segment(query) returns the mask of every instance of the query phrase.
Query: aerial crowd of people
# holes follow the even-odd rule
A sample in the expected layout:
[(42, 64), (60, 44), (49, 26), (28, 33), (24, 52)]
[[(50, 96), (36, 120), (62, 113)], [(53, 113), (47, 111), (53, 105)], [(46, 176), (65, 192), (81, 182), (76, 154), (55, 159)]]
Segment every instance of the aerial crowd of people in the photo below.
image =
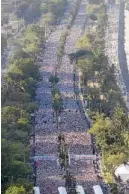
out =
[[(108, 186), (103, 181), (100, 170), (101, 168), (100, 157), (95, 147), (95, 143), (88, 131), (89, 127), (83, 109), (79, 105), (79, 99), (75, 92), (76, 88), (79, 92), (78, 83), (78, 78), (74, 79), (75, 65), (70, 61), (69, 54), (77, 52), (76, 44), (80, 37), (87, 32), (87, 24), (85, 27), (85, 23), (87, 19), (86, 6), (86, 1), (82, 0), (79, 10), (72, 26), (68, 33), (65, 44), (64, 51), (61, 63), (59, 65), (58, 55), (57, 53), (60, 39), (68, 24), (70, 15), (74, 2), (69, 2), (64, 17), (56, 27), (46, 41), (43, 51), (38, 57), (37, 63), (40, 68), (40, 79), (37, 85), (35, 101), (38, 105), (38, 109), (34, 112), (34, 130), (32, 134), (32, 138), (30, 139), (31, 155), (33, 159), (35, 171), (33, 175), (35, 178), (35, 185), (39, 186), (41, 194), (58, 194), (58, 187), (63, 186), (65, 187), (65, 177), (64, 179), (65, 172), (61, 167), (59, 162), (58, 143), (58, 135), (63, 133), (68, 150), (69, 162), (68, 170), (75, 179), (77, 184), (82, 186), (88, 194), (93, 194), (93, 185), (100, 184), (105, 192), (103, 193), (107, 194)], [(108, 23), (105, 40), (106, 38), (105, 52), (111, 65), (114, 64), (116, 69), (116, 78), (126, 103), (128, 94), (129, 95), (124, 82), (119, 63), (118, 54), (118, 42), (119, 20), (119, 5), (114, 5), (108, 8)], [(55, 74), (55, 70), (59, 81), (56, 85), (60, 92), (62, 103), (62, 109), (58, 116), (58, 126), (57, 123), (57, 118), (53, 107), (52, 84), (50, 81), (50, 77)], [(2, 58), (3, 72), (4, 73), (8, 55), (11, 56), (11, 47), (8, 47)], [(89, 159), (88, 156), (95, 156), (95, 159)]]
[[(119, 36), (119, 17), (119, 5), (117, 4), (113, 4), (108, 10), (108, 24), (106, 34), (106, 43), (105, 52), (108, 58), (110, 65), (114, 64), (115, 66), (115, 70), (116, 78), (118, 85), (119, 86), (124, 99), (127, 106), (128, 108), (128, 95), (129, 95), (125, 84), (121, 70), (120, 64), (119, 61), (119, 41), (122, 41), (118, 38)], [(122, 62), (125, 63), (125, 61)], [(124, 57), (123, 58), (124, 60)]]
[[(58, 137), (59, 133), (63, 133), (65, 138), (66, 143), (68, 147), (69, 155), (93, 154), (93, 149), (91, 139), (91, 137), (88, 133), (88, 128), (86, 120), (82, 116), (83, 112), (81, 112), (76, 100), (74, 90), (74, 82), (73, 77), (74, 69), (74, 65), (70, 63), (68, 55), (69, 54), (76, 51), (76, 44), (77, 40), (81, 37), (82, 33), (82, 29), (86, 18), (85, 7), (82, 1), (79, 11), (72, 27), (67, 37), (64, 52), (65, 53), (62, 59), (62, 63), (58, 67), (57, 72), (57, 76), (59, 79), (57, 86), (61, 94), (63, 109), (60, 114), (60, 122), (58, 128), (57, 127), (56, 120), (53, 108), (51, 90), (52, 86), (49, 80), (51, 75), (54, 74), (55, 69), (58, 64), (57, 55), (57, 50), (59, 41), (61, 35), (64, 30), (67, 23), (65, 17), (65, 22), (61, 22), (61, 24), (57, 28), (55, 32), (53, 32), (47, 41), (44, 54), (40, 57), (39, 62), (40, 66), (41, 80), (37, 85), (37, 91), (36, 100), (39, 104), (39, 108), (35, 114), (35, 155), (39, 155), (45, 157), (50, 156), (51, 158), (43, 160), (43, 159), (38, 161), (38, 165), (36, 171), (36, 184), (39, 185), (41, 192), (47, 194), (53, 193), (57, 193), (57, 188), (60, 186), (64, 186), (65, 182), (63, 178), (64, 173), (60, 167), (58, 160)], [(69, 170), (73, 176), (75, 176), (77, 183), (82, 185), (90, 193), (92, 193), (92, 188), (94, 184), (98, 183), (98, 179), (97, 174), (94, 167), (99, 168), (94, 161), (85, 159), (76, 161), (76, 158), (72, 157), (70, 163)]]

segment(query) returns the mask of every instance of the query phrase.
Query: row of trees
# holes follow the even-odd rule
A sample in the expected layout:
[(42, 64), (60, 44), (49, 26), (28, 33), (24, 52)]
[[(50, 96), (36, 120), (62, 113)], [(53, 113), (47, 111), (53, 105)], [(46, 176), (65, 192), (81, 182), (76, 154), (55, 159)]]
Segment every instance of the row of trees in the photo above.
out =
[(41, 5), (41, 9), (43, 13), (43, 14), (47, 14), (47, 15), (51, 13), (52, 17), (51, 19), (52, 19), (54, 23), (58, 20), (62, 19), (60, 18), (62, 17), (67, 5), (67, 0), (48, 0), (50, 1), (42, 2)]
[(2, 26), (9, 23), (9, 16), (5, 13), (3, 12), (5, 11), (1, 10), (1, 26)]
[(101, 11), (98, 12), (97, 17), (98, 18), (97, 23), (95, 30), (90, 29), (90, 30), (87, 35), (82, 38), (81, 39), (77, 45), (80, 50), (88, 50), (87, 55), (82, 55), (79, 59), (79, 57), (76, 65), (77, 69), (81, 72), (80, 77), (82, 90), (83, 90), (84, 99), (87, 101), (88, 107), (92, 112), (97, 112), (95, 111), (103, 112), (108, 116), (111, 114), (118, 103), (122, 105), (125, 109), (125, 105), (121, 96), (120, 91), (117, 85), (114, 73), (115, 73), (115, 69), (114, 64), (110, 65), (108, 64), (108, 60), (104, 53), (104, 49), (105, 41), (104, 37), (106, 21), (107, 18), (106, 13), (106, 9), (104, 5), (101, 5), (100, 8)]
[(5, 36), (3, 35), (1, 35), (1, 53), (2, 55), (4, 51), (7, 47), (7, 40)]
[(108, 117), (103, 114), (99, 115), (99, 114), (96, 116), (94, 125), (93, 126), (90, 131), (91, 133), (95, 135), (96, 139), (96, 143), (101, 151), (102, 153), (102, 155), (104, 171), (109, 173), (107, 175), (110, 173), (113, 174), (116, 166), (117, 166), (124, 162), (127, 162), (129, 158), (129, 120), (128, 116), (121, 107), (117, 106), (111, 117)]
[[(65, 10), (67, 4), (67, 0), (52, 0), (44, 2), (43, 2), (39, 0), (35, 1), (36, 0), (31, 1), (29, 0), (25, 1), (25, 0), (21, 2), (19, 1), (14, 3), (16, 4), (14, 11), (15, 10), (11, 17), (13, 16), (13, 20), (15, 20), (19, 21), (22, 19), (26, 25), (33, 23), (37, 23), (36, 22), (40, 17), (41, 23), (41, 24), (44, 28), (46, 32), (46, 28), (50, 28), (50, 26), (55, 24), (58, 20), (60, 18), (61, 18)], [(9, 23), (9, 13), (4, 13), (4, 9), (3, 7), (2, 14), (2, 26), (3, 26)], [(5, 46), (5, 39), (7, 39), (7, 37), (5, 38), (2, 37), (2, 53)], [(4, 47), (3, 45), (4, 43)], [(6, 41), (7, 43), (7, 40)]]
[[(84, 100), (87, 102), (87, 108), (90, 109), (91, 116), (93, 120), (93, 125), (90, 130), (91, 134), (95, 135), (96, 143), (100, 150), (102, 155), (102, 164), (104, 175), (108, 183), (113, 183), (115, 180), (112, 175), (114, 174), (115, 167), (124, 162), (128, 161), (129, 157), (129, 120), (126, 109), (124, 101), (121, 95), (120, 90), (116, 82), (115, 75), (115, 68), (114, 64), (109, 65), (107, 55), (106, 57), (104, 53), (105, 43), (105, 32), (107, 17), (106, 12), (106, 8), (104, 4), (96, 5), (98, 6), (92, 4), (91, 14), (89, 12), (89, 16), (94, 13), (98, 21), (94, 22), (90, 16), (90, 23), (89, 30), (87, 35), (81, 38), (77, 45), (80, 50), (76, 53), (71, 56), (72, 60), (77, 60), (76, 67), (79, 72), (80, 78), (80, 82)], [(117, 193), (119, 192), (113, 189), (113, 193)], [(94, 11), (97, 10), (97, 12)]]
[(18, 19), (23, 18), (26, 24), (29, 24), (33, 22), (41, 16), (41, 9), (40, 11), (41, 2), (40, 0), (34, 1), (36, 0), (31, 1), (29, 0), (25, 1), (25, 0), (21, 2), (19, 1), (17, 5), (14, 13)]
[(68, 30), (64, 31), (66, 32), (63, 32), (60, 38), (58, 49), (58, 54), (57, 52), (58, 56), (59, 62), (60, 64), (62, 57), (64, 53), (64, 49), (66, 40), (68, 34)]
[(2, 165), (2, 189), (3, 193), (9, 186), (9, 189), (5, 192), (14, 194), (15, 192), (19, 191), (18, 193), (27, 193), (31, 192), (32, 186), (32, 168), (29, 162), (29, 157), (30, 153), (29, 144), (30, 135), (32, 131), (32, 119), (31, 115), (38, 106), (33, 102), (35, 95), (36, 84), (39, 78), (39, 68), (36, 64), (36, 59), (37, 55), (40, 51), (40, 48), (44, 40), (44, 32), (42, 28), (37, 25), (30, 25), (25, 31), (22, 37), (17, 44), (17, 49), (12, 58), (7, 70), (5, 77), (5, 81), (2, 87), (2, 111), (1, 115), (2, 123), (2, 132), (1, 130), (2, 139), (1, 143), (2, 147), (1, 153)]
[(39, 0), (35, 1), (36, 0), (31, 1), (29, 0), (25, 1), (25, 0), (23, 1), (18, 3), (17, 8), (15, 12), (15, 15), (19, 18), (24, 18), (24, 19), (27, 24), (37, 20), (43, 13), (43, 19), (46, 15), (48, 16), (52, 15), (53, 16), (48, 18), (50, 19), (51, 17), (51, 21), (56, 22), (56, 20), (60, 18), (63, 14), (67, 4), (67, 0), (55, 0), (43, 1)]
[[(45, 40), (45, 26), (41, 27), (37, 25), (29, 25), (23, 33), (22, 37), (16, 42), (17, 47), (11, 59), (11, 63), (8, 67), (7, 72), (5, 76), (5, 81), (2, 87), (2, 157), (2, 193), (6, 190), (6, 194), (11, 193), (11, 194), (18, 193), (28, 193), (32, 192), (32, 168), (30, 165), (29, 157), (30, 153), (29, 145), (29, 141), (32, 129), (32, 118), (34, 110), (39, 106), (33, 102), (35, 95), (36, 84), (39, 78), (39, 68), (36, 64), (36, 60)], [(42, 3), (42, 6), (40, 1), (28, 1), (21, 2), (17, 5), (16, 14), (18, 18), (24, 18), (26, 23), (30, 23), (38, 18), (41, 13), (43, 13), (43, 19), (45, 18), (45, 23), (52, 25), (56, 22), (58, 18), (62, 16), (66, 6), (67, 2), (63, 0), (53, 0)], [(53, 92), (54, 106), (55, 110), (60, 109), (60, 95), (57, 89), (53, 88)], [(56, 83), (57, 79), (54, 77), (49, 81)], [(46, 6), (44, 11), (43, 6)]]

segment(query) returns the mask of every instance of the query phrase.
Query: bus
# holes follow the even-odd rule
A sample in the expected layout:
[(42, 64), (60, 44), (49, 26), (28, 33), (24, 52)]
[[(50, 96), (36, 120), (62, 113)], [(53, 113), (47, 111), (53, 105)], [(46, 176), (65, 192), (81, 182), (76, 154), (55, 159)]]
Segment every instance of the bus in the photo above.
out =
[(39, 187), (35, 186), (34, 188), (33, 186), (34, 194), (40, 194), (40, 190)]
[(94, 194), (103, 194), (103, 192), (100, 186), (101, 185), (95, 185), (93, 186)]
[(64, 187), (58, 187), (59, 194), (67, 194), (66, 188)]
[(83, 187), (81, 185), (77, 185), (76, 188), (76, 190), (77, 194), (85, 194)]

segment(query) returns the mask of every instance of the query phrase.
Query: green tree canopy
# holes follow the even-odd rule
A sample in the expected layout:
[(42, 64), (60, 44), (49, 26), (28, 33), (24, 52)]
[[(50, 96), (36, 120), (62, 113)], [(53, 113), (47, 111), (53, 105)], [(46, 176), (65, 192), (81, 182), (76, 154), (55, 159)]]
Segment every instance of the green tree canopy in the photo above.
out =
[(5, 194), (26, 194), (26, 191), (24, 187), (23, 186), (19, 187), (15, 186), (11, 186), (6, 190)]

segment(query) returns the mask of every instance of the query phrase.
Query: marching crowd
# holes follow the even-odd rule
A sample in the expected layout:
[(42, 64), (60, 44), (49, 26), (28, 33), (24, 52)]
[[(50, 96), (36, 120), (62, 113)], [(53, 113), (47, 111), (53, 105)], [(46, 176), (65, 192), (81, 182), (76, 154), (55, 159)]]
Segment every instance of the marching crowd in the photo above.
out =
[[(82, 116), (78, 105), (75, 97), (74, 88), (74, 81), (73, 77), (74, 69), (74, 65), (70, 63), (68, 56), (71, 52), (75, 52), (76, 45), (75, 45), (77, 41), (81, 35), (86, 16), (86, 15), (83, 3), (80, 7), (79, 12), (70, 31), (66, 41), (65, 49), (65, 53), (66, 53), (63, 57), (61, 65), (57, 68), (57, 76), (59, 79), (59, 83), (56, 85), (59, 89), (63, 103), (63, 110), (60, 114), (60, 120), (59, 127), (57, 130), (56, 120), (52, 106), (51, 84), (49, 81), (50, 76), (53, 74), (55, 69), (57, 65), (57, 53), (58, 43), (62, 32), (65, 27), (60, 25), (56, 31), (51, 35), (47, 42), (45, 52), (43, 56), (43, 62), (40, 68), (41, 76), (41, 80), (37, 86), (37, 91), (36, 100), (39, 104), (39, 108), (35, 115), (35, 155), (53, 155), (58, 158), (58, 136), (61, 131), (65, 136), (65, 140), (68, 146), (69, 152), (73, 154), (93, 154), (93, 149), (91, 140), (91, 136), (87, 133), (88, 127), (86, 121)], [(54, 194), (57, 193), (57, 188), (64, 185), (64, 179), (62, 179), (63, 173), (57, 160), (46, 160), (38, 162), (38, 166), (36, 172), (36, 182), (40, 187), (41, 193), (50, 194), (50, 193)], [(97, 183), (97, 175), (94, 167), (93, 161), (86, 160), (82, 161), (76, 161), (76, 159), (71, 159), (71, 164), (69, 168), (70, 172), (76, 177), (77, 183), (83, 185), (86, 190), (92, 193), (92, 186)], [(42, 61), (42, 57), (41, 55), (40, 62)]]
[[(129, 95), (125, 84), (121, 70), (120, 64), (119, 61), (119, 41), (121, 41), (118, 37), (120, 32), (119, 31), (119, 14), (120, 14), (119, 10), (119, 6), (115, 4), (108, 9), (108, 24), (106, 34), (106, 48), (105, 52), (108, 57), (108, 58), (110, 65), (114, 64), (115, 66), (115, 73), (117, 82), (123, 96), (123, 98), (125, 101), (128, 108), (128, 95)], [(125, 62), (126, 61), (123, 61), (123, 65)]]
[[(62, 63), (58, 66), (57, 51), (60, 38), (63, 31), (67, 23), (65, 17), (65, 22), (61, 22), (62, 24), (58, 27), (56, 31), (52, 33), (47, 42), (45, 47), (45, 51), (43, 55), (39, 57), (40, 71), (41, 75), (41, 79), (37, 86), (37, 91), (36, 100), (39, 104), (39, 108), (35, 114), (35, 155), (45, 156), (44, 157), (48, 156), (51, 158), (44, 160), (39, 160), (36, 164), (36, 183), (40, 188), (41, 194), (54, 194), (58, 193), (57, 187), (61, 186), (65, 186), (65, 179), (63, 178), (64, 172), (61, 168), (58, 159), (58, 136), (60, 132), (64, 135), (66, 144), (67, 144), (70, 162), (69, 165), (69, 172), (76, 178), (77, 184), (82, 185), (85, 190), (90, 194), (93, 193), (92, 189), (94, 184), (100, 184), (103, 188), (105, 194), (107, 193), (107, 185), (103, 183), (103, 179), (101, 175), (100, 169), (100, 165), (99, 156), (94, 148), (93, 143), (91, 136), (88, 132), (88, 125), (85, 119), (83, 110), (81, 110), (78, 104), (75, 93), (75, 87), (78, 88), (77, 83), (74, 82), (74, 65), (70, 63), (69, 54), (76, 51), (76, 44), (77, 40), (81, 37), (84, 24), (86, 17), (84, 6), (82, 1), (80, 9), (72, 27), (69, 32), (66, 42), (64, 52), (65, 53), (62, 59)], [(53, 106), (51, 90), (52, 86), (49, 80), (51, 75), (53, 75), (55, 71), (57, 68), (57, 76), (59, 79), (57, 86), (61, 94), (63, 108), (60, 114), (60, 119), (59, 124), (57, 129), (56, 117), (54, 113)], [(89, 155), (94, 155), (98, 156), (96, 160), (81, 159), (77, 160), (74, 156)], [(113, 42), (112, 48), (117, 52), (115, 48), (115, 42)], [(114, 28), (112, 32), (115, 33)], [(113, 34), (112, 33), (112, 37), (115, 38)]]
[(125, 16), (124, 14), (125, 18), (125, 50), (127, 62), (128, 70), (129, 72), (129, 27), (128, 23), (129, 19), (129, 10), (125, 10), (125, 14), (124, 12)]
[[(81, 37), (82, 33), (82, 29), (86, 18), (85, 11), (83, 8), (83, 3), (80, 9), (80, 13), (78, 14), (70, 31), (70, 33), (67, 39), (65, 47), (65, 53), (66, 53), (63, 57), (62, 61), (62, 65), (58, 71), (58, 76), (60, 81), (58, 86), (61, 92), (63, 101), (64, 109), (62, 113), (61, 111), (60, 118), (61, 116), (60, 130), (67, 133), (65, 133), (65, 138), (69, 148), (69, 152), (73, 154), (82, 155), (86, 155), (93, 154), (93, 149), (92, 144), (91, 137), (88, 133), (88, 128), (86, 120), (82, 116), (83, 112), (80, 112), (80, 109), (75, 98), (74, 85), (78, 86), (74, 82), (73, 76), (74, 72), (74, 65), (70, 63), (70, 61), (68, 57), (68, 53), (69, 54), (76, 51), (76, 44), (77, 40)], [(87, 159), (77, 161), (74, 157), (71, 160), (70, 171), (75, 177), (78, 184), (82, 185), (89, 194), (94, 192), (92, 190), (93, 185), (97, 184), (98, 183), (98, 179), (97, 174), (95, 171), (95, 166), (92, 160), (85, 160)], [(99, 168), (99, 166), (96, 167)]]
[[(37, 91), (36, 100), (40, 106), (35, 114), (35, 155), (51, 155), (58, 156), (58, 148), (57, 141), (58, 133), (56, 124), (56, 120), (54, 114), (53, 105), (52, 103), (51, 84), (49, 81), (50, 76), (54, 74), (55, 69), (58, 64), (57, 59), (57, 54), (58, 44), (62, 33), (64, 29), (64, 24), (63, 24), (58, 27), (57, 27), (56, 31), (52, 33), (48, 39), (45, 47), (46, 47), (44, 54), (39, 59), (41, 78), (40, 82), (37, 85)], [(59, 186), (63, 186), (64, 184), (62, 179), (60, 175), (60, 167), (56, 160), (46, 160), (42, 161), (38, 161), (38, 165), (36, 171), (36, 183), (40, 188), (41, 193), (49, 194), (52, 193), (57, 193), (57, 190)], [(69, 12), (71, 11), (70, 9)]]
[[(71, 4), (65, 15), (65, 17), (55, 31), (50, 36), (46, 42), (44, 53), (38, 57), (38, 64), (40, 67), (40, 80), (37, 84), (36, 97), (35, 99), (39, 106), (35, 114), (34, 140), (32, 140), (31, 145), (32, 149), (34, 150), (33, 155), (38, 156), (51, 156), (51, 159), (47, 160), (39, 160), (35, 163), (36, 171), (34, 175), (36, 178), (36, 183), (40, 188), (41, 194), (57, 194), (59, 186), (65, 186), (65, 181), (63, 177), (64, 172), (60, 167), (58, 160), (58, 136), (60, 132), (64, 134), (66, 143), (68, 146), (68, 150), (69, 154), (82, 155), (89, 155), (98, 154), (93, 149), (92, 141), (88, 129), (87, 121), (85, 119), (83, 111), (79, 108), (75, 93), (75, 87), (77, 87), (77, 83), (74, 83), (74, 65), (70, 63), (69, 54), (76, 52), (76, 42), (81, 36), (86, 18), (85, 7), (85, 1), (83, 0), (76, 18), (72, 27), (69, 32), (66, 42), (64, 52), (65, 53), (62, 59), (62, 63), (58, 66), (58, 59), (57, 52), (60, 38), (68, 23), (69, 14), (72, 8)], [(106, 48), (105, 52), (109, 59), (109, 63), (115, 65), (116, 69), (116, 78), (124, 97), (128, 95), (121, 72), (118, 60), (118, 41), (119, 19), (119, 6), (113, 5), (108, 11), (108, 25), (106, 35)], [(94, 161), (92, 160), (76, 160), (76, 158), (70, 158), (69, 170), (76, 179), (77, 183), (83, 186), (88, 193), (89, 194), (93, 193), (92, 189), (93, 185), (103, 183), (99, 181), (102, 179), (100, 170), (100, 164), (98, 159)], [(61, 94), (63, 105), (63, 109), (60, 114), (60, 120), (58, 128), (57, 127), (56, 119), (53, 107), (52, 94), (51, 92), (52, 86), (50, 82), (50, 78), (54, 73), (57, 67), (57, 77), (59, 78), (59, 82), (57, 85)], [(8, 49), (2, 59), (2, 64), (6, 63)], [(103, 187), (108, 188), (104, 184)]]

